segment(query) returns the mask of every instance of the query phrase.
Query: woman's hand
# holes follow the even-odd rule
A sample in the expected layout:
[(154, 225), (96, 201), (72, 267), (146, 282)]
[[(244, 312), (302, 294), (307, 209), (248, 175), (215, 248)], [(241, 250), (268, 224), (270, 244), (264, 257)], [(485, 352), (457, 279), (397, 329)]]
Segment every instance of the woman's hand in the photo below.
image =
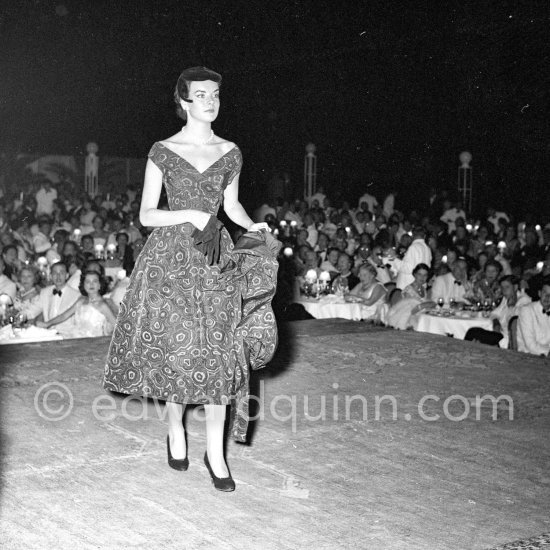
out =
[(258, 231), (265, 230), (271, 233), (271, 229), (270, 229), (268, 224), (264, 222), (261, 223), (253, 223), (248, 229), (248, 231), (256, 232)]
[(49, 328), (49, 323), (44, 321), (39, 321), (41, 320), (37, 321), (36, 321), (35, 325), (40, 328)]

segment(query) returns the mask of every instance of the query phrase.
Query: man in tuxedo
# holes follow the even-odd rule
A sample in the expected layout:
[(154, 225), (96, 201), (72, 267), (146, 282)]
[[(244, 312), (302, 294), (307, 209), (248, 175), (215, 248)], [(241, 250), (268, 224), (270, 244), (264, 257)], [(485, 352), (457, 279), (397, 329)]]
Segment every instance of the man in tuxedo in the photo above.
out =
[[(68, 267), (62, 262), (56, 262), (51, 269), (51, 276), (53, 284), (42, 289), (40, 293), (40, 298), (35, 306), (28, 310), (28, 318), (37, 321), (48, 321), (70, 308), (82, 294), (65, 284), (68, 278)], [(70, 330), (73, 326), (73, 318), (71, 318), (55, 326), (56, 330), (62, 333), (66, 330)]]
[(517, 334), (518, 350), (524, 352), (539, 355), (548, 356), (550, 349), (550, 276), (546, 276), (541, 290), (539, 293), (540, 301), (534, 302), (519, 309), (518, 320), (518, 329)]
[(360, 282), (360, 279), (352, 273), (352, 261), (349, 255), (342, 251), (338, 258), (337, 265), (338, 275), (333, 283), (333, 287), (338, 279), (342, 283), (347, 284), (348, 289), (351, 290)]
[(445, 303), (449, 303), (451, 298), (458, 302), (463, 302), (468, 301), (465, 296), (471, 293), (471, 286), (467, 278), (468, 266), (466, 260), (459, 258), (451, 265), (451, 272), (444, 275), (436, 276), (432, 289), (432, 299), (435, 301), (442, 297)]

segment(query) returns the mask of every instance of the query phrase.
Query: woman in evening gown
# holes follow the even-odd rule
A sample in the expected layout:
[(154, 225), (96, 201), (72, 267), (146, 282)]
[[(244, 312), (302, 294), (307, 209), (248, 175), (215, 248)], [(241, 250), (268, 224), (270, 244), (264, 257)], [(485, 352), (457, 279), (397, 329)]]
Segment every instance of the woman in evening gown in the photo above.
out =
[[(112, 391), (145, 396), (166, 401), (168, 425), (167, 445), (168, 465), (180, 471), (188, 468), (187, 445), (182, 418), (187, 404), (204, 404), (207, 442), (204, 460), (216, 489), (231, 492), (235, 487), (224, 458), (224, 424), (227, 406), (242, 388), (243, 375), (241, 365), (236, 359), (238, 326), (242, 319), (242, 293), (234, 273), (235, 258), (231, 237), (216, 216), (221, 203), (229, 219), (249, 232), (268, 231), (267, 223), (253, 223), (239, 202), (238, 189), (242, 158), (238, 146), (214, 134), (210, 124), (217, 118), (220, 105), (219, 90), (222, 76), (201, 66), (185, 70), (179, 77), (174, 95), (179, 114), (186, 122), (182, 130), (165, 140), (154, 143), (148, 155), (140, 213), (141, 225), (154, 228), (138, 257), (120, 308), (105, 367), (104, 387)], [(163, 185), (167, 194), (169, 210), (158, 209), (158, 203)], [(235, 439), (243, 441), (246, 434), (238, 427), (231, 433)]]
[(418, 322), (418, 316), (424, 310), (435, 307), (436, 303), (430, 300), (427, 284), (430, 274), (430, 269), (428, 265), (421, 263), (415, 266), (412, 273), (414, 281), (403, 289), (401, 299), (390, 308), (387, 317), (386, 324), (396, 329), (405, 330), (411, 328), (415, 328)]
[(103, 296), (107, 291), (108, 284), (106, 279), (95, 271), (89, 270), (82, 273), (79, 288), (82, 295), (70, 308), (47, 322), (37, 322), (37, 326), (49, 328), (65, 321), (74, 316), (74, 327), (69, 331), (63, 331), (64, 338), (78, 338), (106, 336), (111, 334), (116, 320), (108, 301)]

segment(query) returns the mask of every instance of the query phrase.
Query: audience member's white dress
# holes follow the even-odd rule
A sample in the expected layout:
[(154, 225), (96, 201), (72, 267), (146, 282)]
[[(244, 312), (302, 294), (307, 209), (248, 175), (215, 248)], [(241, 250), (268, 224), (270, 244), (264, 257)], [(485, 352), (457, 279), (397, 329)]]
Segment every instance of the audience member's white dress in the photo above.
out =
[(111, 334), (113, 328), (108, 322), (105, 316), (91, 304), (86, 304), (81, 302), (76, 305), (74, 320), (74, 326), (69, 333), (63, 333), (64, 338), (78, 338), (103, 336)]
[(401, 299), (389, 309), (386, 322), (387, 325), (400, 330), (405, 330), (409, 328), (414, 328), (418, 317), (418, 313), (413, 315), (412, 310), (417, 306), (423, 302), (428, 301), (428, 296), (422, 297), (412, 285), (407, 285), (403, 290)]
[(384, 293), (377, 301), (370, 305), (361, 304), (361, 315), (363, 320), (373, 320), (378, 321), (381, 317), (380, 309), (384, 303), (386, 298), (386, 291), (385, 287), (378, 282), (366, 291), (361, 291), (357, 294), (362, 298), (367, 300), (370, 299), (375, 289), (380, 286), (384, 289)]

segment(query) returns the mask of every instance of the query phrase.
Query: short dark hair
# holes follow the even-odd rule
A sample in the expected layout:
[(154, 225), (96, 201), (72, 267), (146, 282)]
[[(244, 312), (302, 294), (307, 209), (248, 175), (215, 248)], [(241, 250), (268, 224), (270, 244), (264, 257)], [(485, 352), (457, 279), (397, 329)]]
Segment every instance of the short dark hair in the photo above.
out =
[(179, 117), (186, 121), (187, 115), (185, 111), (181, 108), (180, 101), (188, 98), (190, 83), (193, 82), (210, 80), (215, 82), (219, 85), (221, 85), (222, 78), (220, 74), (205, 67), (199, 66), (195, 66), (184, 70), (180, 75), (177, 82), (174, 93), (174, 100), (177, 105), (176, 111)]
[(9, 245), (5, 245), (2, 249), (2, 255), (6, 254), (11, 248), (17, 252), (18, 252), (18, 249), (16, 245), (14, 244), (7, 244)]
[(412, 272), (413, 275), (415, 275), (418, 271), (423, 270), (424, 270), (428, 272), (428, 276), (430, 276), (431, 272), (431, 270), (429, 266), (427, 264), (423, 263), (418, 263), (414, 268)]
[(513, 285), (519, 285), (519, 279), (515, 276), (511, 274), (510, 274), (502, 276), (499, 280), (499, 284), (503, 283), (504, 282), (509, 282)]
[(116, 238), (117, 242), (120, 236), (125, 236), (128, 242), (129, 240), (129, 236), (127, 232), (121, 231), (116, 234)]
[(489, 259), (486, 263), (484, 267), (484, 271), (486, 271), (487, 267), (491, 266), (495, 267), (498, 271), (500, 273), (501, 273), (503, 268), (501, 263), (495, 260), (491, 259)]
[(69, 270), (68, 265), (63, 261), (59, 261), (52, 264), (51, 269), (52, 270), (57, 266), (63, 266), (67, 272), (68, 274)]

